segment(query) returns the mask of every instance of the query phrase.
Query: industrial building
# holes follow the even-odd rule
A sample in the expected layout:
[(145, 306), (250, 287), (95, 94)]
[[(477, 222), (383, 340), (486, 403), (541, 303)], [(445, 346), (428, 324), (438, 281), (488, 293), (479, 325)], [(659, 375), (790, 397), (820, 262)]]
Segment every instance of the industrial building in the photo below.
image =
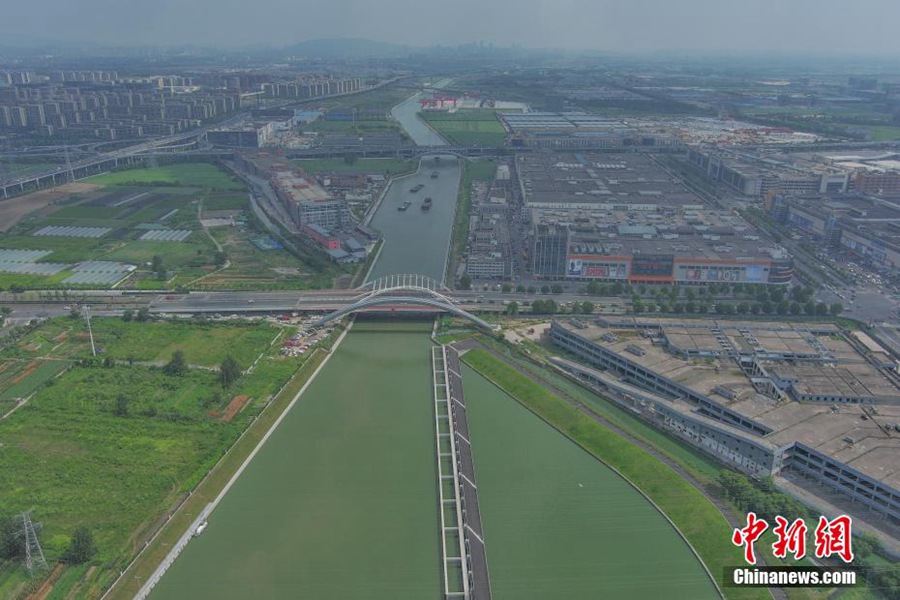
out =
[(637, 129), (619, 120), (607, 118), (594, 114), (579, 112), (553, 113), (548, 112), (530, 112), (526, 113), (499, 113), (499, 117), (505, 126), (513, 135), (511, 145), (553, 150), (575, 149), (614, 150), (637, 148), (646, 151), (657, 149), (675, 149), (681, 146), (680, 140), (668, 134)]
[(825, 247), (844, 250), (880, 267), (893, 270), (900, 265), (900, 232), (897, 228), (900, 223), (900, 206), (895, 202), (870, 196), (855, 195), (827, 196), (814, 195), (808, 196), (788, 196), (772, 193), (767, 199), (766, 208), (775, 219), (797, 229)]
[(662, 319), (605, 318), (590, 325), (554, 321), (550, 329), (551, 340), (561, 348), (578, 357), (579, 362), (556, 358), (555, 365), (659, 428), (669, 432), (750, 476), (783, 476), (796, 483), (824, 485), (840, 497), (875, 512), (893, 526), (900, 526), (900, 464), (896, 459), (900, 450), (900, 389), (896, 363), (883, 364), (872, 350), (876, 345), (845, 336), (835, 325), (716, 321), (675, 323)]
[(639, 154), (542, 154), (521, 156), (515, 162), (519, 191), (532, 226), (531, 265), (534, 275), (540, 278), (586, 280), (594, 279), (625, 283), (683, 283), (742, 282), (784, 285), (793, 277), (792, 263), (783, 249), (733, 212), (709, 208), (691, 191), (647, 157)]
[(710, 180), (722, 182), (746, 196), (761, 196), (773, 191), (786, 194), (841, 193), (848, 191), (850, 180), (850, 171), (842, 168), (788, 154), (772, 151), (760, 152), (747, 149), (732, 149), (695, 147), (688, 150), (687, 161)]

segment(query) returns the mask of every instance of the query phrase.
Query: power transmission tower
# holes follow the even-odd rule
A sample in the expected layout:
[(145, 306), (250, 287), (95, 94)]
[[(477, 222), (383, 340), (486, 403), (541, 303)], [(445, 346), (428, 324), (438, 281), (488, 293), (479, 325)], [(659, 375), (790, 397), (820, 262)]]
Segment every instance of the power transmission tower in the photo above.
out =
[(84, 303), (83, 308), (83, 313), (85, 317), (88, 327), (91, 346), (92, 352), (92, 356), (96, 356), (96, 351), (95, 347), (94, 340), (92, 333), (91, 321), (90, 306)]
[(31, 517), (32, 510), (28, 510), (21, 514), (23, 525), (23, 529), (19, 531), (19, 535), (24, 535), (25, 539), (26, 561), (26, 567), (31, 575), (35, 569), (49, 570), (47, 563), (42, 551), (37, 535), (37, 530), (41, 529), (41, 524), (32, 522)]

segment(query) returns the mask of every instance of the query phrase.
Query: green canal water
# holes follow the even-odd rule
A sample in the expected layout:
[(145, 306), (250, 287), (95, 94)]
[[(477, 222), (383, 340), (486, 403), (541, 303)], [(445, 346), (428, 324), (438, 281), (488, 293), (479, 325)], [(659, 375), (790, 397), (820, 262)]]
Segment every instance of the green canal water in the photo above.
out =
[(582, 450), (469, 367), (463, 366), (464, 385), (493, 600), (553, 600), (606, 598), (652, 600), (659, 598), (693, 600), (719, 598), (698, 560), (670, 524), (644, 498), (614, 472)]
[(224, 599), (434, 599), (440, 597), (440, 570), (433, 406), (429, 346), (430, 323), (392, 323), (362, 322), (355, 325), (336, 352), (213, 513), (203, 535), (191, 541), (151, 594), (152, 600), (209, 598)]

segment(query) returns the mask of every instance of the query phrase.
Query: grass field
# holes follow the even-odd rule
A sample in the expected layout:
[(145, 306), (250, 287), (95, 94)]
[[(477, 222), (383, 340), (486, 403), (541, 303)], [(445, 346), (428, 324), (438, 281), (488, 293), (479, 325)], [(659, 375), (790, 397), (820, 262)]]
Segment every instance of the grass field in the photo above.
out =
[[(300, 364), (300, 360), (271, 356), (261, 359), (253, 373), (242, 377), (232, 389), (222, 390), (215, 371), (192, 369), (182, 376), (167, 376), (162, 370), (123, 363), (113, 366), (73, 366), (59, 378), (51, 379), (57, 369), (89, 354), (82, 321), (53, 319), (0, 356), (0, 364), (38, 364), (20, 384), (36, 387), (35, 396), (0, 423), (0, 478), (4, 483), (4, 493), (0, 495), (0, 515), (9, 515), (31, 507), (44, 526), (41, 538), (47, 559), (54, 562), (65, 549), (74, 527), (89, 526), (99, 549), (89, 581), (77, 597), (93, 596), (86, 590), (107, 584), (140, 546), (164, 511), (193, 487)], [(119, 319), (94, 319), (94, 330), (113, 356), (157, 356), (168, 360), (171, 351), (182, 348), (190, 364), (217, 365), (226, 352), (234, 355), (245, 368), (262, 352), (274, 352), (279, 346), (269, 346), (279, 328), (265, 325), (217, 325), (215, 329), (183, 323), (124, 323)], [(222, 423), (217, 414), (238, 393), (251, 396), (250, 404), (229, 423)], [(13, 563), (0, 571), (0, 591), (18, 588), (19, 566)], [(56, 588), (82, 585), (81, 578), (70, 574)]]
[(210, 164), (200, 163), (166, 165), (151, 169), (133, 169), (120, 171), (92, 177), (84, 181), (91, 183), (105, 185), (142, 185), (147, 186), (160, 185), (174, 185), (192, 187), (208, 188), (218, 190), (244, 190), (244, 185), (225, 172)]
[(308, 106), (320, 106), (330, 109), (355, 109), (359, 110), (366, 109), (384, 109), (386, 113), (394, 106), (409, 97), (411, 94), (409, 89), (388, 86), (373, 91), (322, 100), (314, 99), (307, 103)]
[(315, 174), (326, 172), (351, 173), (370, 173), (390, 175), (415, 171), (417, 167), (417, 161), (413, 160), (385, 159), (375, 159), (363, 158), (355, 160), (352, 164), (348, 164), (342, 159), (306, 159), (293, 161), (297, 166), (308, 173)]
[[(495, 599), (591, 598), (595, 597), (698, 600), (719, 597), (699, 562), (669, 523), (624, 480), (510, 398), (468, 366), (463, 371), (473, 451), (476, 464), (481, 512), (489, 561), (492, 592)], [(648, 561), (655, 565), (651, 573), (646, 568)]]
[(504, 145), (506, 132), (493, 109), (464, 109), (454, 113), (448, 113), (433, 111), (422, 111), (419, 116), (441, 135), (452, 143), (464, 146), (475, 145), (491, 147)]
[[(676, 525), (699, 553), (711, 573), (721, 582), (723, 567), (741, 563), (740, 549), (730, 544), (731, 528), (718, 510), (700, 493), (668, 467), (645, 452), (594, 421), (577, 412), (573, 407), (526, 378), (483, 350), (473, 350), (464, 355), (464, 361), (590, 453), (616, 469), (636, 485), (655, 502)], [(729, 598), (765, 598), (769, 595), (763, 590), (744, 589), (729, 590)]]
[(250, 323), (225, 326), (218, 324), (198, 324), (179, 322), (160, 322), (126, 323), (120, 319), (93, 319), (93, 330), (95, 342), (104, 346), (104, 355), (120, 360), (167, 362), (176, 350), (183, 351), (188, 364), (203, 366), (218, 366), (228, 353), (245, 366), (249, 366), (261, 351), (265, 350), (278, 330), (265, 323)]
[(429, 356), (429, 324), (359, 323), (209, 518), (207, 531), (188, 545), (151, 594), (151, 598), (245, 598), (249, 597), (437, 599), (440, 588), (437, 500)]

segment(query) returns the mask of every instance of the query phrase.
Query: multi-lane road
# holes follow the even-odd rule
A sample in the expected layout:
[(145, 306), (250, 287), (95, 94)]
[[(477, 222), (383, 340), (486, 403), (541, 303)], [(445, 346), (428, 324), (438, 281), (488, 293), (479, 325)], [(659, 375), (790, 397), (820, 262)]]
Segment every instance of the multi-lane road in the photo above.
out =
[[(90, 305), (93, 315), (117, 315), (128, 309), (136, 310), (146, 305), (153, 314), (204, 314), (208, 315), (255, 314), (295, 312), (321, 313), (338, 309), (361, 299), (367, 293), (357, 290), (319, 290), (315, 291), (241, 292), (196, 292), (185, 294), (94, 294), (77, 299), (55, 300), (22, 297), (16, 301), (9, 297), (0, 300), (0, 304), (13, 308), (12, 322), (69, 314), (72, 308), (82, 303)], [(569, 294), (548, 295), (461, 291), (447, 294), (458, 307), (473, 312), (496, 312), (504, 310), (508, 302), (515, 301), (522, 306), (539, 299), (551, 298), (561, 304), (589, 299), (583, 295)], [(598, 307), (598, 312), (622, 313), (626, 302), (620, 298), (590, 298)]]

